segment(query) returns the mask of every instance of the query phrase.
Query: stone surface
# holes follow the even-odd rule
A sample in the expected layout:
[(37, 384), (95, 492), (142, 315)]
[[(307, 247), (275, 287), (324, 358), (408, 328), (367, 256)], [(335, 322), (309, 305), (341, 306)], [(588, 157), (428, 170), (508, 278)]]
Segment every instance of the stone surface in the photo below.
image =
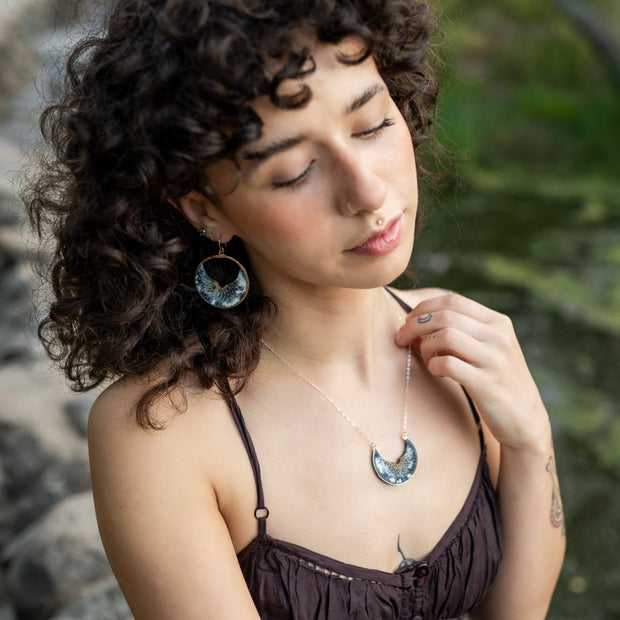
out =
[[(21, 222), (18, 216), (18, 209), (15, 203), (15, 199), (13, 195), (3, 184), (8, 186), (8, 179), (6, 179), (6, 173), (0, 175), (0, 226), (8, 228), (13, 234), (17, 234), (17, 228)], [(11, 157), (11, 153), (4, 152), (2, 141), (0, 138), (0, 154), (4, 153), (4, 156), (8, 161)], [(0, 170), (5, 171), (4, 167), (0, 158)], [(12, 165), (15, 165), (15, 161), (12, 159)]]
[(90, 586), (112, 575), (100, 542), (90, 493), (81, 493), (62, 500), (42, 519), (25, 530), (6, 547), (5, 558), (10, 564), (7, 576), (8, 588), (20, 618), (24, 620), (43, 620), (50, 617), (56, 610), (72, 602)]
[(16, 229), (7, 225), (1, 225), (0, 230), (0, 306), (3, 310), (0, 314), (0, 361), (8, 361), (19, 358), (29, 358), (29, 347), (26, 332), (28, 321), (29, 296), (27, 283), (22, 278), (22, 265), (25, 261), (25, 250), (24, 243)]
[(4, 490), (9, 497), (21, 494), (23, 490), (29, 486), (40, 476), (52, 459), (50, 449), (45, 445), (41, 436), (32, 429), (16, 426), (9, 423), (0, 422), (0, 451), (3, 456), (4, 484)]
[[(34, 359), (30, 364), (12, 363), (2, 365), (0, 372), (0, 423), (6, 427), (27, 429), (40, 441), (42, 450), (61, 459), (65, 455), (74, 451), (84, 441), (78, 437), (63, 411), (64, 403), (73, 396), (60, 373), (52, 368), (50, 364), (42, 359)], [(37, 350), (36, 344), (32, 342), (33, 351)]]
[(9, 605), (5, 605), (5, 606), (0, 607), (0, 620), (17, 620), (17, 618), (13, 609)]
[(0, 620), (2, 619), (2, 610), (9, 608), (9, 601), (8, 594), (5, 583), (2, 573), (0, 573)]
[(41, 109), (40, 93), (52, 93), (61, 81), (63, 63), (59, 55), (84, 32), (83, 28), (70, 26), (77, 10), (92, 10), (89, 0), (0, 0), (0, 620), (95, 620), (128, 620), (130, 613), (108, 565), (97, 529), (91, 495), (86, 436), (87, 416), (95, 394), (77, 395), (68, 390), (64, 376), (46, 359), (36, 336), (39, 298), (45, 300), (47, 293), (41, 286), (36, 270), (48, 268), (50, 248), (34, 237), (17, 196), (22, 172), (35, 136), (37, 109)]
[(89, 589), (80, 600), (68, 606), (53, 616), (52, 620), (131, 620), (132, 616), (118, 585), (114, 579), (109, 579)]
[(26, 489), (14, 502), (13, 526), (14, 532), (19, 532), (32, 523), (63, 498), (72, 494), (90, 490), (90, 484), (89, 467), (87, 455), (84, 450), (83, 454), (71, 456), (65, 460), (52, 463), (38, 479), (35, 483)]
[(5, 112), (12, 96), (18, 94), (25, 84), (32, 80), (35, 69), (39, 61), (37, 46), (45, 31), (61, 27), (74, 20), (80, 11), (85, 10), (86, 2), (76, 2), (72, 0), (0, 0), (0, 94), (0, 114)]
[(64, 412), (76, 433), (82, 437), (86, 438), (87, 434), (87, 426), (90, 409), (97, 394), (90, 393), (85, 394), (77, 394), (72, 397), (71, 400), (67, 400), (64, 406)]

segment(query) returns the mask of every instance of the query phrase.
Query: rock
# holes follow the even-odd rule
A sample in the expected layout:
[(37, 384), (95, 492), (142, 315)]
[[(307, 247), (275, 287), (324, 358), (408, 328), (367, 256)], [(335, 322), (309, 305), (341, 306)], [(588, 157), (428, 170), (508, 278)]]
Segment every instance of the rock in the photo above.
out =
[(3, 555), (4, 562), (8, 562), (7, 581), (9, 590), (20, 620), (45, 620), (57, 610), (75, 601), (91, 586), (105, 579), (110, 578), (112, 574), (101, 544), (95, 518), (91, 493), (82, 493), (67, 498), (58, 504), (42, 519), (28, 528), (8, 545)]
[(45, 444), (41, 436), (32, 429), (12, 425), (0, 421), (0, 452), (3, 456), (4, 488), (6, 494), (13, 497), (17, 496), (39, 476), (50, 462), (52, 458), (50, 450)]
[(88, 9), (89, 2), (76, 2), (69, 0), (4, 0), (0, 4), (0, 94), (0, 116), (11, 96), (19, 92), (24, 84), (32, 80), (33, 71), (40, 61), (37, 48), (43, 32), (48, 29), (52, 30), (74, 22)]
[(6, 605), (1, 607), (0, 608), (0, 620), (18, 620), (14, 612), (14, 611), (10, 605)]
[(90, 475), (88, 458), (85, 446), (83, 452), (72, 456), (62, 461), (57, 461), (50, 465), (34, 484), (25, 490), (14, 503), (12, 523), (14, 533), (18, 533), (33, 522), (63, 498), (78, 493), (90, 490)]
[(33, 354), (33, 350), (30, 342), (22, 333), (18, 332), (13, 334), (13, 336), (5, 339), (0, 348), (0, 363), (9, 363), (20, 360), (26, 360), (32, 358)]
[(15, 615), (15, 611), (11, 604), (5, 599), (0, 596), (0, 620), (17, 620), (17, 616)]
[(86, 438), (87, 434), (87, 428), (89, 413), (97, 394), (87, 393), (85, 394), (77, 394), (70, 400), (65, 403), (64, 410), (66, 416), (72, 426), (78, 435)]
[(31, 75), (36, 59), (35, 53), (25, 34), (25, 27), (28, 21), (41, 24), (40, 16), (41, 10), (45, 3), (40, 0), (27, 0), (23, 1), (9, 0), (2, 4), (1, 10), (0, 33), (0, 76), (0, 89), (5, 95), (1, 103), (3, 107), (8, 95), (12, 95), (18, 92), (24, 82), (24, 75)]
[(16, 364), (11, 364), (3, 367), (0, 373), (0, 393), (2, 397), (0, 411), (0, 548), (14, 535), (43, 514), (64, 496), (88, 490), (90, 486), (88, 458), (86, 442), (76, 434), (63, 413), (69, 395), (60, 390), (60, 377), (57, 384), (54, 375), (43, 375), (40, 367), (25, 368)]
[(10, 501), (5, 495), (0, 498), (3, 502), (0, 505), (0, 549), (2, 549), (11, 539), (15, 532), (16, 528), (15, 524), (17, 520), (17, 511), (14, 502)]
[(18, 231), (15, 226), (0, 225), (0, 246), (5, 253), (14, 260), (17, 259), (24, 258), (27, 250), (24, 237)]
[(43, 449), (60, 460), (68, 454), (72, 454), (77, 446), (83, 445), (83, 439), (76, 434), (64, 413), (65, 403), (73, 397), (65, 385), (65, 380), (58, 371), (54, 370), (48, 362), (41, 360), (34, 360), (28, 366), (15, 363), (3, 365), (0, 374), (0, 423), (6, 428), (27, 428), (39, 440)]
[[(15, 511), (14, 503), (9, 498), (5, 489), (5, 478), (1, 454), (0, 457), (0, 550), (4, 546), (11, 536), (14, 531)], [(3, 601), (2, 595), (4, 591), (2, 580), (2, 573), (0, 570), (0, 609)]]
[(17, 620), (12, 606), (9, 601), (3, 576), (0, 571), (0, 620)]
[(53, 616), (51, 620), (132, 620), (132, 615), (118, 585), (114, 579), (108, 579), (86, 591), (80, 600), (68, 606)]
[(61, 0), (0, 0), (0, 233), (0, 620), (43, 620), (60, 610), (69, 618), (126, 619), (131, 615), (113, 579), (98, 535), (91, 498), (87, 449), (85, 437), (87, 415), (94, 396), (74, 396), (66, 387), (66, 379), (42, 358), (42, 348), (36, 337), (36, 305), (32, 296), (49, 298), (48, 288), (42, 287), (36, 271), (49, 269), (50, 246), (38, 241), (25, 223), (25, 212), (18, 196), (25, 166), (33, 165), (28, 157), (35, 135), (33, 110), (40, 108), (40, 93), (48, 91), (63, 78), (59, 55), (84, 29), (73, 24), (91, 9), (102, 10), (100, 2)]
[[(8, 225), (16, 227), (20, 224), (20, 218), (18, 217), (16, 201), (10, 189), (10, 184), (8, 179), (3, 174), (2, 176), (6, 178), (0, 178), (0, 223), (3, 227)], [(17, 153), (17, 149), (13, 150), (13, 145), (7, 142), (0, 137), (0, 170), (4, 171), (15, 165), (15, 157)]]
[(20, 359), (28, 359), (32, 357), (32, 348), (29, 342), (28, 335), (30, 318), (33, 313), (32, 308), (31, 296), (35, 286), (34, 272), (31, 260), (35, 255), (29, 256), (27, 236), (19, 232), (17, 225), (0, 224), (0, 305), (2, 309), (0, 316), (0, 363)]

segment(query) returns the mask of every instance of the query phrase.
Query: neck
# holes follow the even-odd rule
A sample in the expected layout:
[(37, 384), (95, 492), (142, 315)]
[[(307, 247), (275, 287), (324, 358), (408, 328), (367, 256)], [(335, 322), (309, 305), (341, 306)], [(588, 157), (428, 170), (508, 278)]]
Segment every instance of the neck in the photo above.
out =
[(320, 288), (303, 295), (280, 295), (276, 297), (279, 309), (278, 318), (265, 337), (266, 341), (291, 361), (303, 367), (314, 366), (326, 369), (338, 367), (351, 369), (363, 382), (370, 382), (373, 376), (377, 376), (376, 367), (386, 356), (396, 353), (398, 349), (394, 342), (396, 331), (404, 319), (405, 313), (395, 300), (381, 288), (364, 290), (352, 289)]

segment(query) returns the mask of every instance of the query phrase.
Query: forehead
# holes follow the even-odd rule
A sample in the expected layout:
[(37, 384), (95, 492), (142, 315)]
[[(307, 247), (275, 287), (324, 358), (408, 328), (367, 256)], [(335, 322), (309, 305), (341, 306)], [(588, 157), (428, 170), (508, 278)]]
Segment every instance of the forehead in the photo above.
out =
[(258, 142), (275, 126), (281, 123), (294, 123), (296, 118), (301, 120), (305, 116), (313, 116), (320, 107), (322, 115), (331, 110), (336, 115), (343, 113), (348, 102), (372, 82), (383, 83), (371, 55), (360, 62), (350, 64), (342, 60), (360, 58), (366, 49), (357, 38), (349, 37), (337, 44), (327, 44), (314, 41), (302, 40), (303, 45), (310, 50), (310, 58), (302, 69), (314, 69), (303, 77), (284, 80), (278, 87), (278, 95), (289, 96), (299, 93), (302, 86), (307, 86), (312, 94), (310, 100), (305, 106), (292, 109), (284, 109), (276, 106), (268, 96), (261, 96), (252, 101), (252, 106), (264, 123), (262, 134)]
[(306, 68), (314, 68), (301, 78), (285, 80), (278, 89), (278, 93), (285, 96), (298, 94), (302, 85), (310, 89), (311, 97), (307, 104), (299, 108), (287, 109), (279, 107), (266, 95), (257, 97), (251, 105), (262, 121), (261, 134), (257, 140), (247, 143), (238, 151), (234, 162), (228, 159), (209, 165), (208, 173), (217, 195), (226, 195), (232, 193), (236, 187), (248, 180), (264, 163), (280, 153), (284, 153), (301, 143), (312, 140), (332, 130), (338, 131), (337, 125), (380, 93), (388, 91), (371, 55), (354, 64), (343, 62), (343, 58), (359, 58), (364, 50), (359, 41), (350, 39), (336, 45), (316, 43), (310, 49), (310, 59)]

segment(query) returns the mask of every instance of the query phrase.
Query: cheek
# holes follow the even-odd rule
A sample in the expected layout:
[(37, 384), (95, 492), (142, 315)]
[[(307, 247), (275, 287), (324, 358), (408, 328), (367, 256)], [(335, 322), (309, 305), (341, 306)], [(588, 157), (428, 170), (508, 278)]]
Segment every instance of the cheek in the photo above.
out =
[(415, 158), (414, 149), (410, 133), (408, 128), (403, 118), (402, 123), (401, 131), (397, 133), (396, 139), (395, 152), (400, 153), (401, 155), (399, 162), (402, 168), (412, 169), (415, 173)]
[(399, 183), (402, 183), (401, 188), (402, 193), (408, 195), (410, 199), (415, 199), (417, 204), (418, 183), (417, 176), (416, 160), (413, 145), (408, 131), (403, 135), (399, 142), (394, 148), (394, 152), (402, 154), (394, 163), (392, 171), (394, 178), (399, 177)]
[(270, 244), (275, 240), (281, 243), (286, 240), (294, 243), (298, 239), (307, 238), (307, 233), (312, 227), (308, 214), (312, 213), (310, 209), (304, 209), (292, 204), (296, 200), (293, 196), (287, 200), (275, 195), (273, 201), (269, 204), (257, 204), (247, 205), (243, 210), (243, 218), (236, 222), (240, 237), (245, 241), (251, 244), (259, 243)]

